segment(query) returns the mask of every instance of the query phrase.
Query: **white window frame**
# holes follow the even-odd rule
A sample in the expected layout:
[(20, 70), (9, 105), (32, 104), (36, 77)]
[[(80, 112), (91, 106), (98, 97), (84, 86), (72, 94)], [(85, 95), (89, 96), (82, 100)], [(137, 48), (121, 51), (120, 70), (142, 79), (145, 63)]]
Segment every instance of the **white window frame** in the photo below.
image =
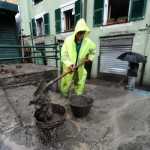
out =
[(128, 21), (129, 21), (129, 17), (131, 12), (131, 2), (132, 4), (131, 0), (130, 0), (129, 5), (128, 17)]
[(107, 23), (108, 15), (108, 11), (109, 7), (108, 9), (109, 1), (110, 0), (105, 0), (104, 3), (104, 17), (103, 15), (104, 19), (103, 25), (106, 25)]
[[(44, 12), (42, 13), (41, 13), (37, 15), (34, 17), (36, 26), (36, 30), (38, 28), (37, 20), (41, 18), (43, 19), (43, 26), (42, 30), (42, 34), (43, 36), (45, 32), (44, 23), (44, 14), (47, 14)], [(37, 32), (37, 36), (39, 36), (38, 30), (35, 31)]]
[(64, 32), (66, 29), (66, 24), (65, 21), (66, 23), (65, 16), (64, 12), (68, 10), (73, 9), (73, 13), (72, 13), (74, 16), (75, 12), (75, 2), (78, 0), (72, 0), (64, 4), (59, 6), (59, 7), (61, 11), (61, 32)]

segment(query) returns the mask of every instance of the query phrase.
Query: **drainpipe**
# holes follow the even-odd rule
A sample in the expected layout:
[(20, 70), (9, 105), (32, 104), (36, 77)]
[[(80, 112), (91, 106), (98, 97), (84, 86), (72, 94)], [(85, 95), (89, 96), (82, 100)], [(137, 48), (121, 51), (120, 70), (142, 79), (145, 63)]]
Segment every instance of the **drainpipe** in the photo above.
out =
[(87, 19), (87, 0), (84, 0), (84, 18), (86, 22)]
[(145, 62), (143, 62), (142, 69), (141, 68), (141, 73), (139, 85), (142, 86), (143, 84), (144, 75), (145, 71), (145, 68), (147, 60), (147, 54), (148, 56), (147, 52), (148, 54), (147, 50), (148, 46), (149, 42), (148, 44), (149, 36), (149, 32), (150, 34), (149, 28), (150, 30), (150, 25), (146, 24), (147, 29), (147, 33), (146, 44), (145, 51), (144, 56), (145, 54), (144, 58), (145, 56)]
[[(21, 35), (21, 45), (24, 46), (23, 36), (22, 23), (22, 18), (21, 14), (22, 16), (21, 11), (21, 4), (20, 0), (19, 1), (19, 6), (18, 4), (19, 13), (20, 17), (19, 15), (20, 19), (19, 17), (20, 21), (20, 25)], [(24, 57), (24, 48), (22, 48), (22, 57)], [(24, 58), (23, 61), (24, 63)]]
[[(32, 45), (33, 47), (34, 45), (34, 44), (32, 32), (31, 22), (29, 22), (30, 30), (30, 37)], [(33, 55), (35, 58), (34, 47), (33, 49)], [(36, 65), (36, 59), (34, 59), (35, 63)], [(38, 59), (37, 58), (37, 60), (38, 60)]]

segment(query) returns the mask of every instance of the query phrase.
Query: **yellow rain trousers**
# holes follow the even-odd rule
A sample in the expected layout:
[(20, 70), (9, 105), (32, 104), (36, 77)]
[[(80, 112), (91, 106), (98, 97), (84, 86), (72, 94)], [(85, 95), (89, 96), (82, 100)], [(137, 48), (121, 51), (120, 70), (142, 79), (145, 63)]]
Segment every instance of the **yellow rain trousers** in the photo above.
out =
[[(95, 50), (96, 47), (94, 43), (88, 38), (86, 37), (89, 35), (90, 31), (85, 22), (84, 19), (80, 19), (77, 23), (74, 34), (66, 38), (62, 47), (61, 52), (61, 61), (63, 64), (63, 72), (65, 72), (67, 71), (67, 67), (71, 65), (75, 65), (77, 57), (76, 47), (75, 38), (76, 33), (80, 31), (86, 31), (79, 53), (78, 57), (77, 64), (84, 60), (88, 54), (88, 58), (92, 61), (94, 59), (96, 51)], [(68, 93), (73, 79), (74, 81), (74, 90), (75, 94), (82, 94), (83, 92), (87, 74), (84, 65), (79, 68), (74, 73), (66, 75), (66, 76), (62, 78), (61, 83), (61, 92), (66, 98), (68, 95)]]

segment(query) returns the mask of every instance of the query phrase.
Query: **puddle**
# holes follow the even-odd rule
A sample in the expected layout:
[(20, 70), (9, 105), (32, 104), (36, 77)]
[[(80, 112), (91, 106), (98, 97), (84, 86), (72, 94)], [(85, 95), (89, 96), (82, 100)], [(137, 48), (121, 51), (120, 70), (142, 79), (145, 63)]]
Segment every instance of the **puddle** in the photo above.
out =
[(9, 138), (8, 138), (6, 139), (5, 139), (1, 148), (1, 150), (33, 150), (36, 148), (34, 147), (30, 148), (26, 147), (23, 145), (18, 145), (18, 144), (14, 142), (9, 140)]

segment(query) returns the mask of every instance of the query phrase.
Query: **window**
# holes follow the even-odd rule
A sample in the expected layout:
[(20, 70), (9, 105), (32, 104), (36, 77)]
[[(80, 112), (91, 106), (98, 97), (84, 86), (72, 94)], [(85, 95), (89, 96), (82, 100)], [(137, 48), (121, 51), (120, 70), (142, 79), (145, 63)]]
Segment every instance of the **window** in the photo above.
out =
[(35, 5), (43, 1), (44, 0), (32, 0), (34, 1), (34, 5)]
[(120, 23), (119, 20), (120, 19), (127, 21), (135, 20), (144, 19), (145, 13), (146, 8), (147, 0), (94, 0), (94, 14), (93, 19), (94, 17), (93, 24), (95, 26), (106, 25), (108, 20), (112, 21), (112, 23)]
[(69, 10), (64, 12), (65, 20), (64, 24), (65, 23), (64, 27), (65, 25), (64, 31), (69, 31), (74, 29), (74, 18), (73, 9)]
[(43, 31), (45, 31), (43, 18), (40, 18), (36, 19), (36, 30), (37, 36), (41, 36), (44, 35), (45, 32)]
[(81, 18), (81, 10), (82, 12), (81, 7), (82, 5), (81, 0), (73, 0), (65, 4), (60, 6), (60, 8), (55, 10), (55, 21), (56, 33), (71, 31), (73, 30), (75, 26), (77, 21)]
[(35, 36), (36, 36), (36, 28), (35, 19), (33, 19), (31, 20), (32, 26), (32, 35)]
[(147, 0), (130, 0), (131, 2), (131, 7), (129, 19), (132, 20), (144, 19), (145, 14), (146, 10)]
[(104, 4), (104, 0), (98, 1), (100, 0), (94, 0), (94, 14), (93, 19), (94, 17), (93, 24), (94, 26), (98, 26), (102, 25), (103, 21), (103, 16)]
[(56, 9), (55, 12), (55, 21), (56, 33), (60, 33), (61, 31), (61, 14), (60, 9)]
[(49, 13), (43, 14), (44, 13), (40, 14), (34, 17), (36, 18), (32, 19), (32, 32), (33, 36), (38, 36), (49, 35), (50, 33), (50, 22)]
[(108, 9), (108, 19), (113, 18), (115, 19), (113, 20), (117, 20), (119, 17), (128, 16), (129, 10), (129, 6), (130, 0), (120, 0), (122, 1), (118, 0), (109, 0)]
[(75, 3), (75, 26), (77, 22), (82, 16), (82, 0), (77, 0)]

